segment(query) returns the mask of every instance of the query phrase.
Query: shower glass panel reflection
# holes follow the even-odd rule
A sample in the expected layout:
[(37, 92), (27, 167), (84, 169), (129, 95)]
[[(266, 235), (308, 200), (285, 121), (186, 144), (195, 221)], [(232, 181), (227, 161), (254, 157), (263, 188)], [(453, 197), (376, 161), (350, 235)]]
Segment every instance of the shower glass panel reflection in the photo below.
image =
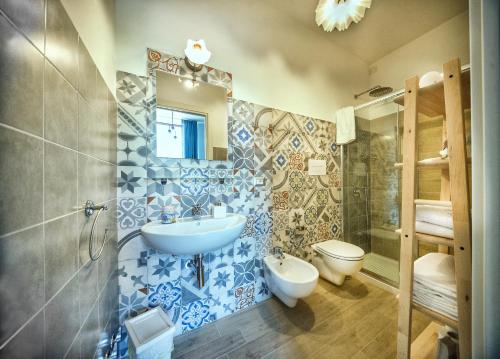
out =
[(400, 173), (393, 165), (400, 160), (398, 127), (403, 120), (403, 108), (390, 100), (373, 104), (355, 111), (356, 121), (356, 140), (348, 145), (343, 146), (344, 220), (344, 236), (345, 240), (363, 248), (366, 254), (363, 271), (387, 283), (397, 287), (399, 283), (399, 269), (400, 237), (395, 232), (400, 223)]

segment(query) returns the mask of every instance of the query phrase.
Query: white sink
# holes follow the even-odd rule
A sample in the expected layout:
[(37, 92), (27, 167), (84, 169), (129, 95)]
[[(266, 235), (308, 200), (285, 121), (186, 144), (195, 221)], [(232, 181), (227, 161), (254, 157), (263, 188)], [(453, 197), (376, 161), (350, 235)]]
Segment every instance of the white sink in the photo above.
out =
[(142, 234), (151, 247), (160, 251), (176, 255), (192, 255), (204, 253), (219, 249), (234, 241), (239, 237), (243, 230), (246, 222), (246, 217), (238, 214), (229, 214), (225, 218), (214, 218), (210, 216), (201, 217), (199, 220), (188, 218), (181, 219), (172, 224), (162, 224), (161, 221), (154, 221), (144, 225), (141, 229)]

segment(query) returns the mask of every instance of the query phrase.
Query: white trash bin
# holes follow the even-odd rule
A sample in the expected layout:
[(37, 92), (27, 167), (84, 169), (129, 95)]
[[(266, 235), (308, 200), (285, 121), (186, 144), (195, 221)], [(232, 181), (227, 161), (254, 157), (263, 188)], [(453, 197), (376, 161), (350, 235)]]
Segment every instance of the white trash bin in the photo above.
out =
[(161, 308), (156, 307), (133, 318), (126, 320), (125, 324), (128, 334), (128, 347), (130, 359), (170, 359), (173, 348), (173, 339), (175, 331), (175, 327), (166, 313)]

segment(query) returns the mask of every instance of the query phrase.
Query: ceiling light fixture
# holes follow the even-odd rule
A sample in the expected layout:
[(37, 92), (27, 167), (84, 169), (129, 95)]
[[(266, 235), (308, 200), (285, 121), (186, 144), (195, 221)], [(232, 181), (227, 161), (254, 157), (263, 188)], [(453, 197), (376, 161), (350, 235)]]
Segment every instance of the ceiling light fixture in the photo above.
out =
[(192, 71), (197, 72), (201, 70), (203, 64), (205, 64), (209, 60), (211, 56), (211, 52), (207, 48), (204, 40), (202, 39), (196, 41), (188, 39), (186, 47), (184, 51), (186, 56), (185, 61), (186, 59), (186, 64)]
[(184, 80), (184, 85), (188, 88), (194, 88), (199, 85), (197, 81), (196, 73), (202, 70), (205, 63), (209, 60), (211, 56), (211, 52), (207, 48), (204, 40), (202, 39), (196, 41), (188, 39), (186, 47), (184, 51), (185, 53), (185, 58), (184, 60), (186, 65), (192, 72), (192, 80), (188, 79)]
[(371, 7), (371, 0), (320, 0), (316, 9), (316, 22), (318, 26), (322, 26), (325, 31), (330, 32), (336, 28), (339, 31), (343, 31), (347, 29), (352, 22), (358, 23), (364, 16), (366, 9)]

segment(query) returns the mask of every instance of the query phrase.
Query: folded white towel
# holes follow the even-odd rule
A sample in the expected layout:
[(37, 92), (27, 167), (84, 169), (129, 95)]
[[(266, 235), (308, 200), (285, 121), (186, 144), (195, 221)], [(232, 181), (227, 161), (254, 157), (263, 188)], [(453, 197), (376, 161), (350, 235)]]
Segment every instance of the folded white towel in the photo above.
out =
[(426, 287), (414, 286), (413, 291), (414, 296), (417, 296), (421, 298), (426, 298), (428, 299), (444, 305), (452, 307), (456, 307), (456, 294), (452, 295), (446, 295), (433, 290), (433, 289)]
[(439, 308), (439, 309), (448, 313), (453, 316), (455, 316), (457, 312), (457, 306), (450, 303), (442, 302), (433, 298), (425, 297), (414, 295), (413, 300), (415, 302), (421, 303), (427, 307), (434, 308)]
[(440, 206), (426, 205), (416, 205), (416, 220), (419, 221), (441, 226), (451, 229), (453, 229), (452, 212), (451, 207)]
[(456, 298), (457, 293), (456, 292), (456, 285), (452, 285), (442, 284), (437, 282), (433, 282), (429, 280), (424, 280), (415, 276), (414, 281), (414, 287), (420, 287), (428, 289), (432, 291), (441, 295), (447, 296), (451, 298)]
[(416, 221), (415, 226), (416, 232), (433, 235), (452, 239), (453, 237), (453, 230), (449, 228), (425, 222), (420, 221)]
[(415, 297), (419, 297), (423, 299), (428, 299), (437, 303), (440, 303), (451, 308), (456, 308), (457, 304), (456, 303), (456, 298), (453, 298), (437, 294), (437, 293), (427, 290), (417, 288), (413, 291)]
[(355, 126), (355, 121), (354, 108), (351, 106), (340, 109), (336, 112), (336, 141), (337, 145), (350, 143), (356, 139)]
[(415, 260), (414, 265), (414, 274), (416, 278), (421, 278), (438, 284), (449, 285), (455, 285), (455, 280), (454, 259), (452, 255), (441, 253), (429, 253)]
[(441, 305), (439, 303), (431, 302), (427, 300), (423, 300), (419, 298), (414, 297), (413, 300), (414, 302), (423, 306), (431, 309), (439, 313), (452, 318), (453, 319), (458, 319), (458, 311), (456, 310), (452, 310)]
[(453, 256), (442, 253), (429, 253), (415, 260), (414, 265), (413, 300), (419, 304), (432, 309), (437, 312), (452, 318), (457, 319), (458, 315), (456, 297), (457, 299), (456, 288), (456, 284), (454, 272), (454, 261)]

